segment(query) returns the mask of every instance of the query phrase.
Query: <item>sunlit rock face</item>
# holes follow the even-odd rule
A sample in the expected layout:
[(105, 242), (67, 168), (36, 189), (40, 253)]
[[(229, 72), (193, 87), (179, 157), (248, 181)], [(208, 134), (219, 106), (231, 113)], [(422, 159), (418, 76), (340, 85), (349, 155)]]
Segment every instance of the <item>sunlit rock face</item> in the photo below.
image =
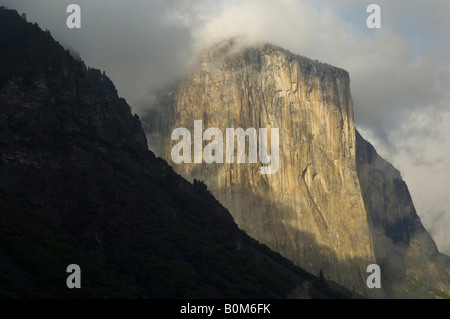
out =
[[(318, 274), (322, 269), (324, 276), (367, 296), (383, 296), (382, 289), (369, 290), (366, 285), (366, 266), (376, 262), (367, 217), (356, 170), (355, 155), (355, 131), (348, 73), (344, 70), (304, 58), (270, 45), (244, 47), (233, 41), (229, 41), (202, 52), (193, 70), (176, 84), (159, 96), (158, 102), (144, 121), (150, 148), (165, 159), (183, 176), (204, 181), (212, 193), (229, 209), (239, 226), (250, 235), (312, 273)], [(237, 163), (225, 163), (226, 128), (255, 128), (258, 133), (260, 128), (279, 128), (279, 170), (272, 174), (261, 174), (260, 166), (268, 166), (258, 159), (257, 163)], [(224, 163), (194, 163), (194, 120), (201, 120), (203, 132), (208, 128), (218, 128), (223, 134)], [(172, 161), (171, 150), (180, 140), (171, 140), (172, 131), (181, 126), (191, 132), (192, 162), (176, 164)], [(203, 141), (203, 148), (211, 142), (212, 138)], [(271, 141), (266, 146), (270, 154)]]
[[(165, 91), (161, 91), (154, 106), (144, 118), (143, 122), (150, 148), (169, 162), (177, 172), (189, 179), (203, 180), (214, 195), (229, 209), (239, 226), (250, 235), (312, 273), (319, 274), (321, 269), (326, 278), (337, 282), (367, 297), (450, 298), (450, 257), (440, 254), (430, 235), (423, 226), (415, 210), (409, 191), (398, 170), (380, 157), (370, 143), (364, 140), (355, 129), (348, 73), (344, 70), (299, 56), (271, 45), (246, 45), (239, 39), (223, 42), (199, 54), (189, 73)], [(277, 127), (279, 135), (276, 148), (268, 135), (266, 147), (272, 158), (272, 163), (262, 162), (260, 156), (254, 164), (249, 157), (253, 149), (246, 143), (246, 163), (226, 163), (227, 128), (255, 129), (256, 135), (266, 128), (272, 134)], [(173, 163), (173, 150), (179, 139), (171, 139), (173, 130), (182, 127), (191, 133), (190, 163)], [(368, 264), (380, 264), (382, 289), (368, 289), (366, 284)], [(207, 164), (202, 156), (202, 150), (208, 150), (208, 145), (221, 146), (223, 163)], [(207, 136), (201, 141), (202, 134), (209, 128), (217, 128), (222, 136)], [(261, 174), (261, 167), (271, 166), (277, 169), (273, 174)], [(199, 133), (195, 134), (194, 121), (203, 124)], [(274, 150), (278, 151), (279, 164), (273, 166)], [(240, 154), (235, 143), (235, 155)]]

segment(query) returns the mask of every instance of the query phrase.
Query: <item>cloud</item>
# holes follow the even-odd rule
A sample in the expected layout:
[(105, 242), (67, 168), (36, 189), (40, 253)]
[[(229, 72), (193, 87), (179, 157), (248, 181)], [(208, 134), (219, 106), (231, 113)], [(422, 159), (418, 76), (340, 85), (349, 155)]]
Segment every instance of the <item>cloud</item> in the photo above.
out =
[(279, 0), (249, 0), (247, 1), (227, 1), (222, 3), (221, 9), (199, 29), (194, 29), (193, 34), (199, 44), (209, 44), (217, 41), (217, 37), (228, 37), (238, 35), (246, 35), (250, 41), (269, 41), (300, 54), (345, 68), (350, 72), (357, 124), (371, 129), (388, 145), (390, 141), (386, 133), (396, 127), (402, 116), (412, 108), (428, 104), (437, 95), (432, 85), (435, 67), (430, 64), (431, 58), (418, 64), (415, 49), (404, 35), (397, 33), (387, 21), (382, 29), (370, 32), (365, 23), (367, 13), (360, 1), (345, 1), (338, 7), (347, 9), (347, 15), (354, 17), (352, 21), (347, 21), (338, 15), (339, 10), (326, 6), (337, 1), (320, 1), (319, 11), (315, 10), (307, 1)]
[(106, 2), (78, 0), (82, 13), (82, 30), (69, 30), (65, 25), (67, 5), (73, 1), (33, 0), (2, 0), (1, 3), (26, 13), (29, 21), (37, 21), (41, 27), (49, 29), (56, 39), (77, 50), (88, 65), (106, 70), (122, 94), (138, 113), (149, 104), (154, 90), (181, 74), (194, 50), (225, 37), (244, 35), (251, 41), (268, 41), (299, 54), (344, 68), (350, 73), (356, 125), (375, 146), (380, 154), (400, 170), (408, 185), (419, 214), (425, 225), (432, 233), (442, 251), (450, 255), (450, 242), (446, 235), (450, 219), (450, 198), (446, 195), (450, 189), (448, 165), (450, 161), (450, 130), (448, 125), (450, 110), (449, 86), (450, 80), (450, 20), (447, 16), (450, 12), (450, 0), (376, 0), (381, 8), (382, 29), (371, 30), (366, 27), (366, 8), (370, 1), (350, 0), (220, 0), (213, 1), (197, 0), (141, 0), (127, 1), (111, 0)]
[(403, 123), (401, 127), (393, 133), (393, 138), (399, 140), (397, 151), (392, 158), (392, 164), (403, 167), (402, 174), (408, 184), (414, 202), (424, 224), (436, 241), (440, 249), (448, 254), (450, 250), (450, 239), (448, 231), (450, 225), (449, 210), (449, 200), (450, 180), (448, 170), (450, 166), (450, 157), (448, 151), (450, 147), (450, 109), (437, 106), (415, 111), (409, 118), (408, 122)]

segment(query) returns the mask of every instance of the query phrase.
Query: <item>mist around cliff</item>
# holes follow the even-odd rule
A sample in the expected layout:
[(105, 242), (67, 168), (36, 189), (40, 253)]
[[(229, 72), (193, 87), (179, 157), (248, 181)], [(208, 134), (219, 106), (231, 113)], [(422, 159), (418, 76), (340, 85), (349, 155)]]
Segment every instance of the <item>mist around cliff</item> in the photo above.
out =
[(102, 3), (82, 0), (76, 2), (82, 9), (82, 29), (70, 31), (65, 24), (67, 6), (73, 1), (29, 0), (1, 0), (0, 4), (26, 13), (29, 21), (36, 21), (44, 29), (49, 29), (54, 37), (68, 47), (75, 47), (88, 64), (104, 69), (115, 82), (119, 92), (132, 106), (134, 111), (143, 112), (154, 100), (154, 92), (184, 72), (186, 66), (197, 49), (219, 39), (242, 34), (250, 41), (268, 41), (299, 54), (346, 69), (350, 73), (356, 123), (361, 133), (373, 143), (380, 154), (400, 170), (409, 187), (419, 215), (436, 240), (441, 251), (450, 254), (447, 230), (450, 225), (450, 201), (448, 194), (450, 183), (448, 168), (450, 161), (450, 128), (447, 124), (450, 118), (448, 86), (450, 82), (450, 44), (447, 39), (450, 31), (450, 2), (443, 0), (422, 1), (416, 0), (393, 1), (377, 0), (382, 10), (382, 29), (369, 30), (365, 25), (367, 4), (354, 0), (333, 1), (329, 0), (226, 0), (208, 1), (156, 0), (152, 1), (136, 0), (129, 2), (114, 0)]

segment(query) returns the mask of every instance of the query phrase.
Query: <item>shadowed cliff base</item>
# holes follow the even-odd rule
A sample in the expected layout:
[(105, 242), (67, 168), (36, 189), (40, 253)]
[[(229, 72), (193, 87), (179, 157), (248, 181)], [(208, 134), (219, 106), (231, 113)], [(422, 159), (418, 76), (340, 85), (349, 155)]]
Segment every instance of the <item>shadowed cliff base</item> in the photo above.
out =
[[(322, 272), (327, 281), (345, 287), (356, 295), (361, 295), (367, 298), (382, 298), (386, 297), (384, 290), (387, 283), (385, 276), (385, 269), (382, 269), (381, 283), (382, 289), (368, 289), (366, 279), (370, 274), (366, 272), (367, 266), (375, 262), (373, 260), (354, 257), (340, 258), (335, 252), (336, 247), (331, 247), (326, 244), (335, 234), (325, 231), (318, 235), (308, 231), (308, 227), (301, 224), (301, 217), (297, 216), (298, 222), (297, 226), (287, 222), (295, 213), (291, 207), (279, 204), (273, 209), (273, 203), (265, 198), (245, 196), (236, 193), (228, 196), (224, 195), (219, 196), (221, 202), (235, 212), (234, 217), (238, 226), (253, 238), (265, 238), (260, 241), (271, 249), (278, 252), (298, 266), (317, 276)], [(247, 213), (239, 214), (238, 207)], [(358, 282), (353, 281), (354, 277), (361, 278)], [(274, 220), (280, 220), (282, 223), (275, 223)], [(325, 236), (320, 238), (317, 236)]]

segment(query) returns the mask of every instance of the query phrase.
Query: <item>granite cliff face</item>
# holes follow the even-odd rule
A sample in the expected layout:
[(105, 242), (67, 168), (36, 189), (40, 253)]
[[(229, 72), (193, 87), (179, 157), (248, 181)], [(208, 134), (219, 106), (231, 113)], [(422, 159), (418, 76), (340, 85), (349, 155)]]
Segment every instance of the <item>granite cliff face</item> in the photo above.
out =
[(379, 156), (373, 146), (361, 137), (357, 131), (356, 146), (356, 154), (358, 174), (372, 235), (377, 262), (384, 271), (384, 287), (389, 295), (395, 297), (438, 297), (450, 298), (450, 258), (444, 254), (440, 254), (433, 240), (422, 224), (416, 212), (407, 187), (398, 170)]
[[(161, 92), (158, 101), (143, 120), (150, 148), (169, 162), (175, 170), (187, 178), (203, 180), (214, 195), (229, 209), (239, 226), (250, 235), (309, 271), (318, 274), (321, 269), (326, 277), (369, 297), (449, 297), (449, 258), (439, 253), (434, 242), (421, 223), (415, 210), (407, 188), (398, 171), (376, 154), (372, 146), (355, 131), (348, 73), (344, 70), (304, 58), (270, 45), (244, 46), (237, 40), (230, 40), (200, 53), (192, 71), (165, 92)], [(264, 163), (235, 163), (194, 163), (194, 155), (191, 163), (173, 163), (170, 152), (179, 139), (171, 140), (171, 132), (176, 128), (185, 127), (194, 135), (194, 120), (202, 120), (203, 128), (219, 128), (225, 141), (226, 128), (279, 128), (279, 169), (275, 174), (265, 175), (258, 170)], [(366, 285), (366, 267), (373, 263), (380, 264), (382, 271), (382, 289), (368, 289)], [(207, 136), (203, 141), (203, 148), (218, 137)]]
[[(355, 132), (348, 73), (344, 70), (294, 55), (284, 50), (268, 45), (242, 49), (232, 40), (202, 53), (199, 58), (199, 67), (160, 97), (159, 105), (149, 113), (145, 123), (150, 148), (163, 157), (183, 176), (203, 180), (214, 195), (229, 209), (240, 228), (300, 266), (316, 274), (323, 270), (324, 276), (366, 296), (383, 297), (382, 289), (366, 289), (366, 267), (376, 262), (366, 212), (356, 170), (355, 153)], [(190, 163), (174, 164), (171, 159), (171, 149), (178, 141), (171, 141), (171, 131), (181, 126), (193, 132), (194, 120), (203, 120), (203, 128), (219, 128), (223, 133), (228, 128), (279, 128), (279, 169), (275, 174), (263, 175), (258, 169), (262, 163), (226, 163), (222, 164)], [(205, 140), (203, 147), (211, 141)]]

